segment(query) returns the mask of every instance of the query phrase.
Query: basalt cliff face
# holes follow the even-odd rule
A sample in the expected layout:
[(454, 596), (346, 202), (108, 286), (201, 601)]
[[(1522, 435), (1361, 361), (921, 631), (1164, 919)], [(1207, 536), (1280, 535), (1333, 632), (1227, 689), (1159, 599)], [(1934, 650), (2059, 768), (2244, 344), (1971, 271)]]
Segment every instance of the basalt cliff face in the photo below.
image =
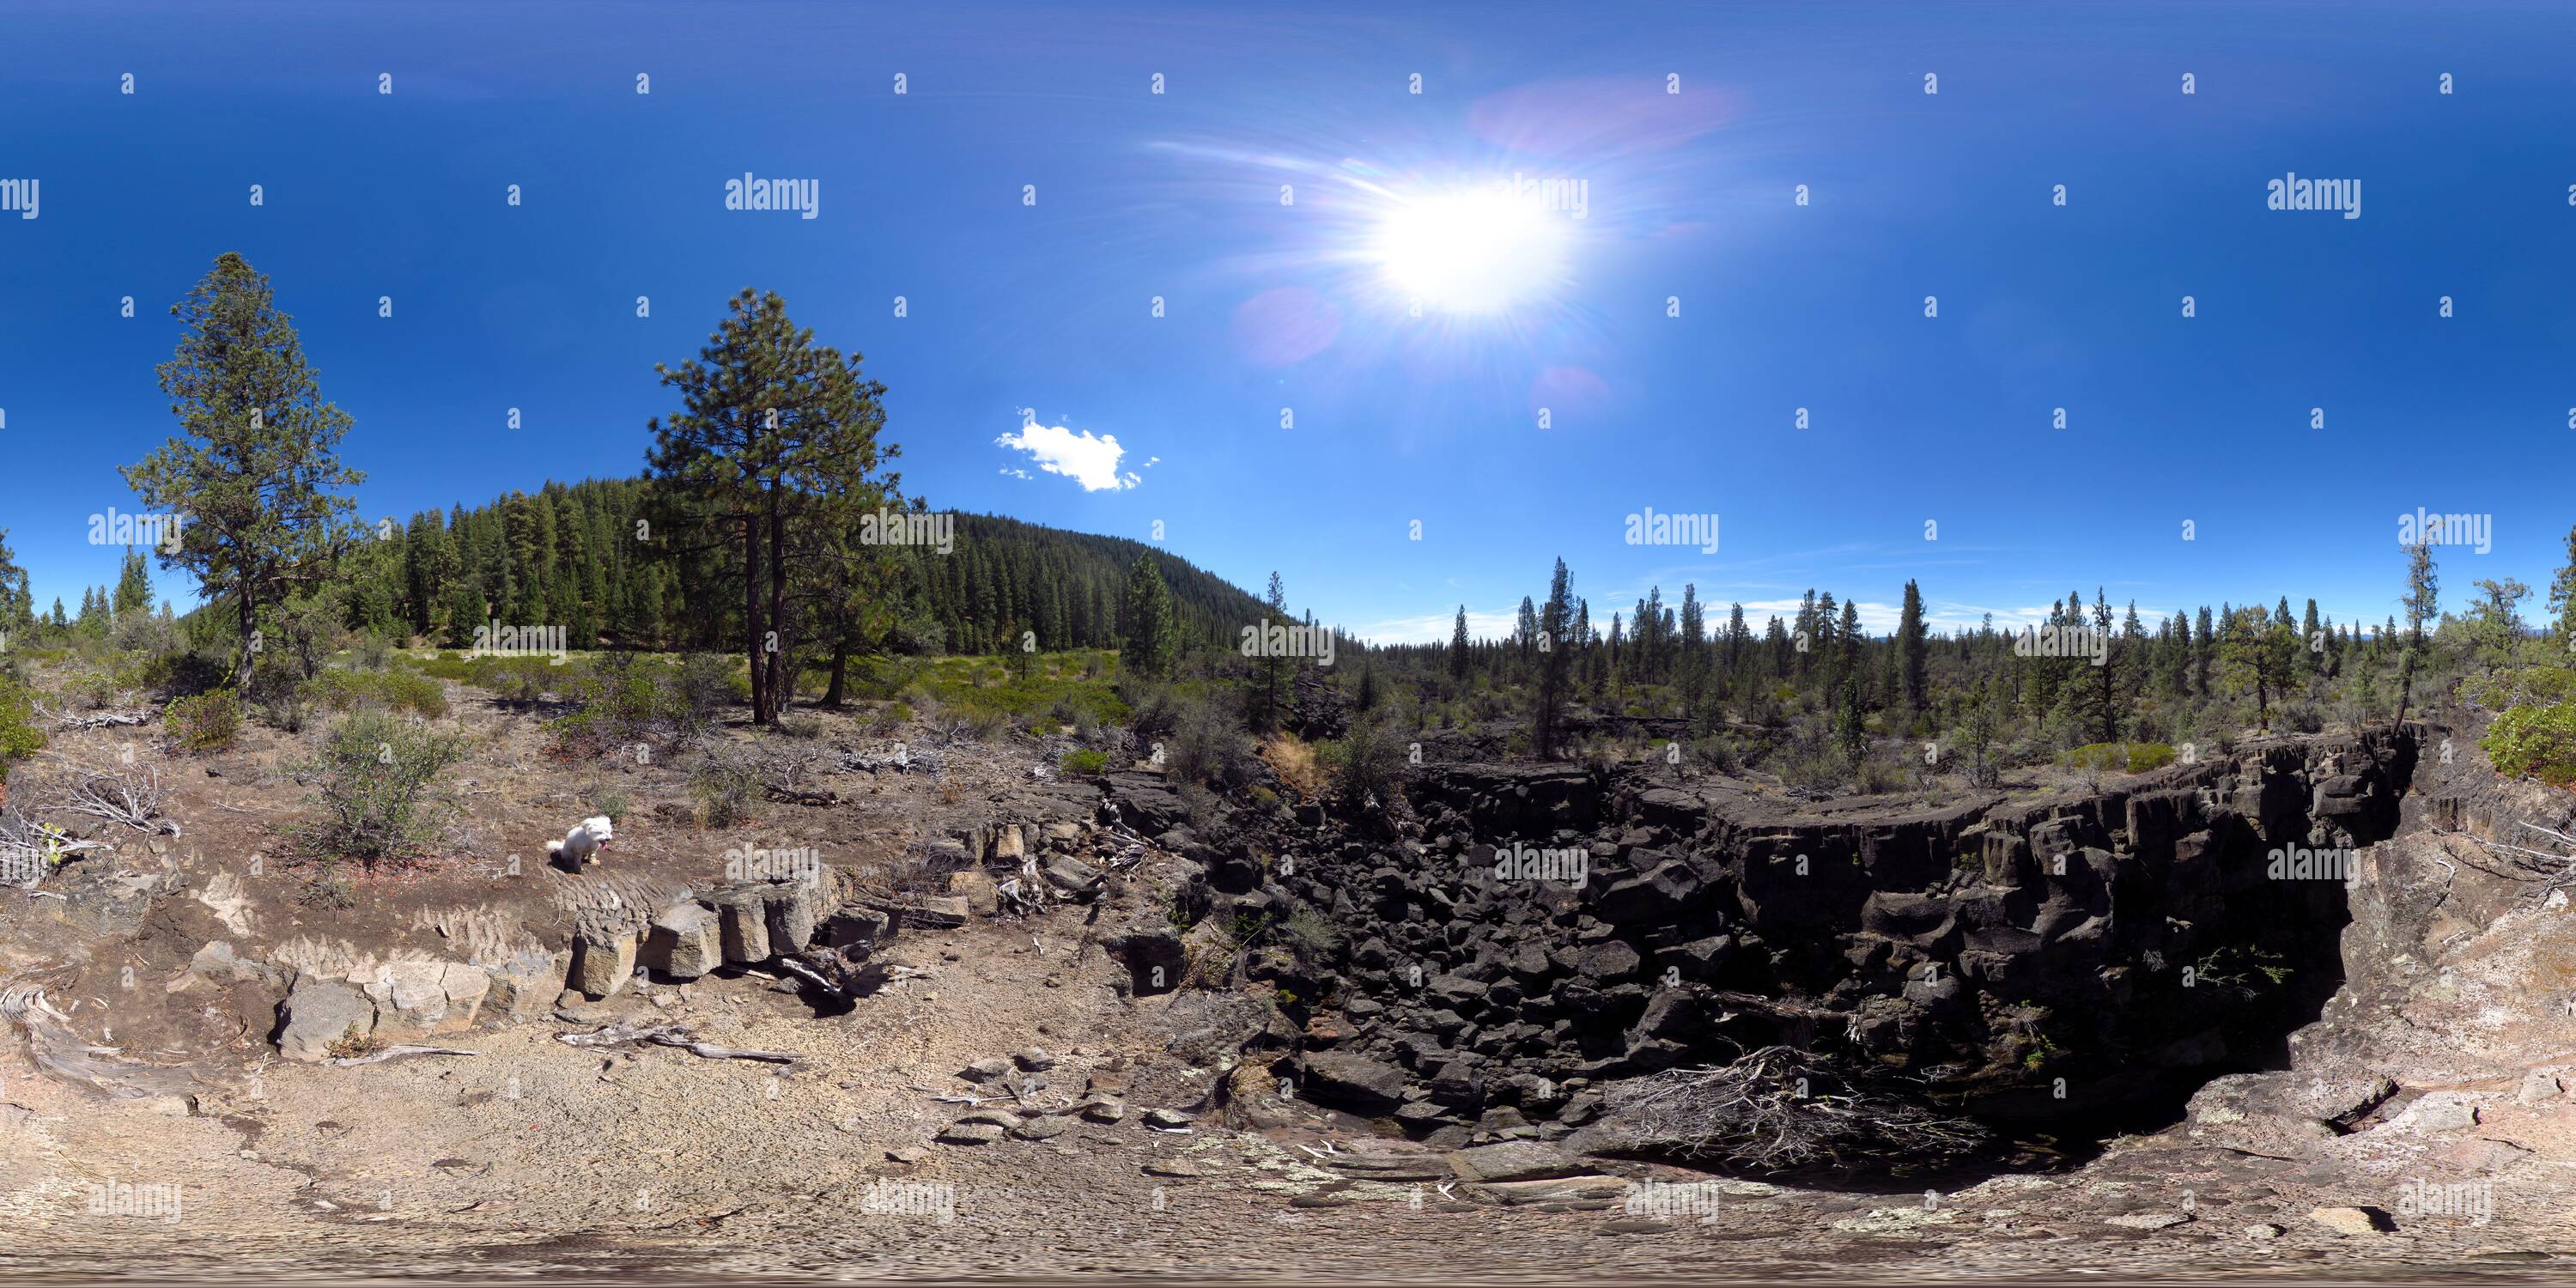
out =
[[(1989, 1120), (2067, 1120), (2172, 1110), (2212, 1076), (2285, 1064), (2287, 1035), (2313, 1019), (2341, 984), (2351, 882), (2367, 850), (2397, 833), (2419, 752), (2416, 726), (2347, 735), (2267, 740), (2089, 794), (2016, 802), (1988, 797), (1935, 808), (1787, 801), (1730, 780), (1687, 780), (1656, 769), (1474, 764), (1421, 770), (1409, 789), (1411, 821), (1373, 836), (1305, 815), (1212, 842), (1182, 835), (1216, 926), (1288, 928), (1258, 939), (1243, 969), (1275, 989), (1283, 1014), (1260, 1046), (1305, 1095), (1451, 1142), (1514, 1128), (1616, 1149), (1599, 1118), (1604, 1088), (1619, 1080), (1782, 1043), (1903, 1079), (1926, 1100)], [(1151, 828), (1170, 826), (1169, 802), (1143, 783), (1111, 783), (1111, 800)]]

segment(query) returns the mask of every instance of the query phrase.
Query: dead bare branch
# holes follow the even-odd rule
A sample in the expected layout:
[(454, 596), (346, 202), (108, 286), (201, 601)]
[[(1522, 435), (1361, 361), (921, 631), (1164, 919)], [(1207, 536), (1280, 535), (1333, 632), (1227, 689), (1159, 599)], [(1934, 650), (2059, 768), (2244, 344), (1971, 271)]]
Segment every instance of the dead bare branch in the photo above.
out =
[(1776, 1045), (1757, 1049), (1723, 1066), (1670, 1070), (1614, 1084), (1605, 1095), (1610, 1117), (1639, 1148), (1762, 1170), (1784, 1170), (1821, 1163), (1846, 1164), (1866, 1159), (1900, 1158), (1917, 1162), (1967, 1156), (1986, 1146), (1989, 1134), (1973, 1121), (1946, 1115), (1902, 1097), (1860, 1087), (1824, 1057), (1793, 1047)]
[(100, 818), (143, 831), (175, 831), (175, 824), (165, 827), (155, 822), (162, 814), (163, 792), (156, 766), (122, 771), (85, 771), (70, 786), (68, 803), (54, 808), (62, 811)]

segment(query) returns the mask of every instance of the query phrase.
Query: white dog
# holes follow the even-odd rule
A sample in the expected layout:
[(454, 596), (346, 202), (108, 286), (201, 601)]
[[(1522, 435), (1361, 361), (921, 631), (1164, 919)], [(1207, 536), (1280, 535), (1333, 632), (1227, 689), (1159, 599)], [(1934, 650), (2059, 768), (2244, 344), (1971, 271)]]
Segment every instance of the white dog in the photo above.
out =
[(607, 816), (593, 816), (582, 821), (569, 830), (563, 840), (546, 842), (549, 858), (569, 862), (577, 871), (581, 865), (598, 862), (598, 853), (610, 843), (613, 833), (611, 819)]

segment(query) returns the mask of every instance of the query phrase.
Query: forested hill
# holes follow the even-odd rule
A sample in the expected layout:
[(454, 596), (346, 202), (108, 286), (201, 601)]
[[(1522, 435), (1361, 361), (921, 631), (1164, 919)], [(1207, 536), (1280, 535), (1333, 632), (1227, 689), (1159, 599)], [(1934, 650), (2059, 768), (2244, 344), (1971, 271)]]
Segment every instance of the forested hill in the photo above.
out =
[[(643, 479), (595, 479), (509, 494), (479, 507), (423, 511), (404, 523), (378, 524), (380, 537), (357, 550), (347, 571), (348, 626), (463, 645), (481, 623), (561, 625), (575, 648), (613, 640), (648, 647), (729, 650), (739, 646), (739, 560), (702, 540), (677, 540), (649, 505)], [(1254, 596), (1166, 551), (1136, 540), (1074, 532), (995, 515), (957, 514), (947, 554), (934, 545), (895, 546), (888, 647), (917, 651), (994, 652), (1020, 631), (1035, 631), (1041, 649), (1116, 646), (1123, 586), (1137, 557), (1151, 553), (1168, 588), (1183, 648), (1232, 640), (1243, 624), (1263, 619)], [(661, 542), (637, 540), (639, 518), (664, 524)]]
[(958, 515), (954, 554), (918, 553), (916, 579), (929, 615), (948, 635), (955, 652), (991, 652), (1000, 646), (990, 633), (995, 622), (1017, 622), (1037, 632), (1043, 647), (1113, 647), (1116, 643), (1119, 603), (1127, 573), (1140, 555), (1152, 554), (1169, 589), (1184, 650), (1204, 645), (1231, 645), (1245, 624), (1269, 619), (1259, 601), (1246, 591), (1158, 547), (1132, 539), (1076, 532), (994, 515)]

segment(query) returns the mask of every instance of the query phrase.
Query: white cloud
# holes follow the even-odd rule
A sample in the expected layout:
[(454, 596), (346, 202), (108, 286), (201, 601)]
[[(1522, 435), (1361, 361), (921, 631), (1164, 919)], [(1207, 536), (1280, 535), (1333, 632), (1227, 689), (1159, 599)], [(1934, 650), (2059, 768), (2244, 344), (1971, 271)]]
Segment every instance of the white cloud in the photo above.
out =
[(1044, 426), (1032, 420), (1017, 432), (997, 437), (996, 444), (1027, 454), (1041, 471), (1074, 479), (1087, 491), (1117, 490), (1135, 487), (1142, 481), (1132, 472), (1122, 475), (1118, 467), (1125, 451), (1114, 435), (1095, 435), (1089, 431), (1075, 432), (1064, 426)]
[[(1344, 632), (1350, 636), (1381, 644), (1410, 643), (1449, 643), (1454, 629), (1454, 612), (1388, 620), (1364, 626), (1345, 627)], [(1506, 612), (1468, 612), (1469, 634), (1476, 639), (1501, 638), (1517, 628), (1517, 609)]]

